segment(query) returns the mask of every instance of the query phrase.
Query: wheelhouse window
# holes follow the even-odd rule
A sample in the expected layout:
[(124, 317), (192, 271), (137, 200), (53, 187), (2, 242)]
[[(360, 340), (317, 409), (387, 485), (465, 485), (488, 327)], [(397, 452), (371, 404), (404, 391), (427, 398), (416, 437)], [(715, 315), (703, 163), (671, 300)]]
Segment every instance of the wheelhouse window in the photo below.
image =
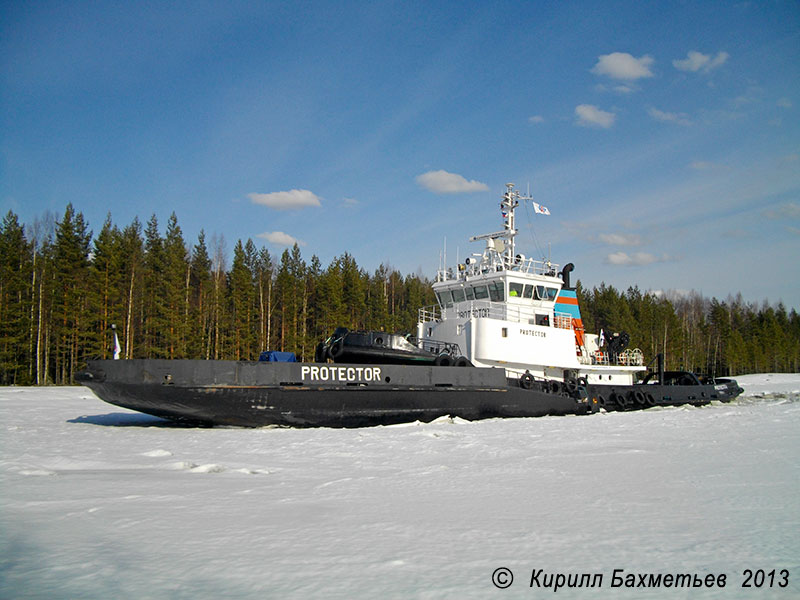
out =
[(551, 301), (555, 301), (556, 297), (558, 293), (558, 289), (544, 286), (536, 286), (534, 296), (534, 298), (538, 300)]
[(465, 298), (465, 293), (463, 289), (459, 288), (456, 288), (451, 291), (453, 300), (454, 303), (464, 302)]
[(503, 281), (496, 281), (489, 283), (489, 293), (491, 301), (500, 302), (504, 300), (504, 285)]
[(522, 298), (524, 290), (524, 284), (515, 282), (509, 282), (509, 299), (514, 298)]
[(437, 293), (440, 305), (444, 308), (450, 308), (453, 304), (452, 293), (448, 290), (444, 290)]
[(474, 287), (475, 299), (478, 300), (483, 300), (489, 298), (489, 293), (486, 287), (482, 285)]
[(475, 294), (473, 288), (467, 286), (464, 290), (466, 296), (466, 300), (470, 301), (475, 300)]

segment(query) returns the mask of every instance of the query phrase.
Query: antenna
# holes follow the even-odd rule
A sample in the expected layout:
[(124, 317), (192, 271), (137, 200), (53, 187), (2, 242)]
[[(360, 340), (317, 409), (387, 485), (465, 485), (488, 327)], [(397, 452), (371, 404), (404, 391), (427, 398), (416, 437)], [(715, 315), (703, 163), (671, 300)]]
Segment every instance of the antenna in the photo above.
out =
[(447, 239), (445, 235), (444, 240), (444, 259), (443, 270), (445, 281), (446, 279), (447, 259), (446, 252), (447, 254)]

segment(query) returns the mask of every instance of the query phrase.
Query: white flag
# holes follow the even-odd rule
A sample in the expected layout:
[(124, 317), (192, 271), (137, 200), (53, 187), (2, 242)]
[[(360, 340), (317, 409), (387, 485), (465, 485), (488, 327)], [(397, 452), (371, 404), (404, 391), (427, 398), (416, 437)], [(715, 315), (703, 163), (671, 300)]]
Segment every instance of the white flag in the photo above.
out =
[(121, 349), (116, 331), (114, 331), (114, 360), (119, 360)]
[(605, 341), (603, 329), (601, 328), (599, 336), (599, 341), (598, 346), (601, 347), (604, 345)]
[(534, 202), (533, 204), (534, 210), (535, 213), (540, 214), (546, 215), (550, 216), (550, 212), (548, 208), (544, 206)]

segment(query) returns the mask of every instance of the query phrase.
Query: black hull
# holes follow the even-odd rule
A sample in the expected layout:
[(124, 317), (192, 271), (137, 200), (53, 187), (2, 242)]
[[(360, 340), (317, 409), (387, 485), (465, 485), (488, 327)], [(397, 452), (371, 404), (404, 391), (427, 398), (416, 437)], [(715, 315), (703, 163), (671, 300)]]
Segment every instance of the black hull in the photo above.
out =
[(717, 380), (716, 384), (674, 385), (646, 384), (637, 384), (625, 386), (593, 385), (588, 386), (587, 391), (591, 401), (607, 411), (621, 411), (638, 410), (661, 406), (673, 406), (688, 405), (699, 406), (706, 405), (714, 401), (728, 402), (736, 398), (743, 391), (734, 380)]
[(597, 410), (598, 405), (577, 393), (543, 391), (536, 386), (525, 390), (517, 380), (506, 379), (503, 370), (448, 367), (395, 365), (357, 365), (179, 360), (128, 360), (124, 361), (91, 361), (87, 370), (77, 378), (100, 398), (108, 403), (168, 419), (204, 425), (225, 425), (255, 427), (270, 425), (332, 427), (358, 427), (396, 424), (418, 420), (428, 422), (443, 416), (460, 417), (469, 420), (503, 417), (536, 417), (550, 415), (586, 414)]

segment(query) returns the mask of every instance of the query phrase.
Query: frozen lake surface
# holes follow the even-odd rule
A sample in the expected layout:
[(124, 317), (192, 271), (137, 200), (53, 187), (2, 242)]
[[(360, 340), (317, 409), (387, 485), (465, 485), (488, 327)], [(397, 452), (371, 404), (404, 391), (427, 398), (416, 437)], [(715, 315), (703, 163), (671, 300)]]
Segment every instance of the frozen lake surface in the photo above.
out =
[[(795, 598), (800, 597), (800, 375), (757, 375), (737, 378), (747, 392), (736, 403), (585, 416), (469, 422), (445, 419), (433, 423), (351, 430), (187, 428), (102, 403), (86, 388), (0, 388), (2, 435), (0, 461), (0, 598), (526, 598), (550, 596), (554, 591), (529, 587), (533, 570), (548, 574), (603, 574), (602, 588), (558, 589), (558, 598)], [(637, 574), (726, 574), (726, 588), (611, 589), (613, 570)], [(742, 589), (744, 570), (776, 570), (773, 588)], [(515, 577), (509, 589), (496, 589), (491, 576), (500, 566)], [(788, 586), (778, 587), (780, 570), (789, 571)]]

